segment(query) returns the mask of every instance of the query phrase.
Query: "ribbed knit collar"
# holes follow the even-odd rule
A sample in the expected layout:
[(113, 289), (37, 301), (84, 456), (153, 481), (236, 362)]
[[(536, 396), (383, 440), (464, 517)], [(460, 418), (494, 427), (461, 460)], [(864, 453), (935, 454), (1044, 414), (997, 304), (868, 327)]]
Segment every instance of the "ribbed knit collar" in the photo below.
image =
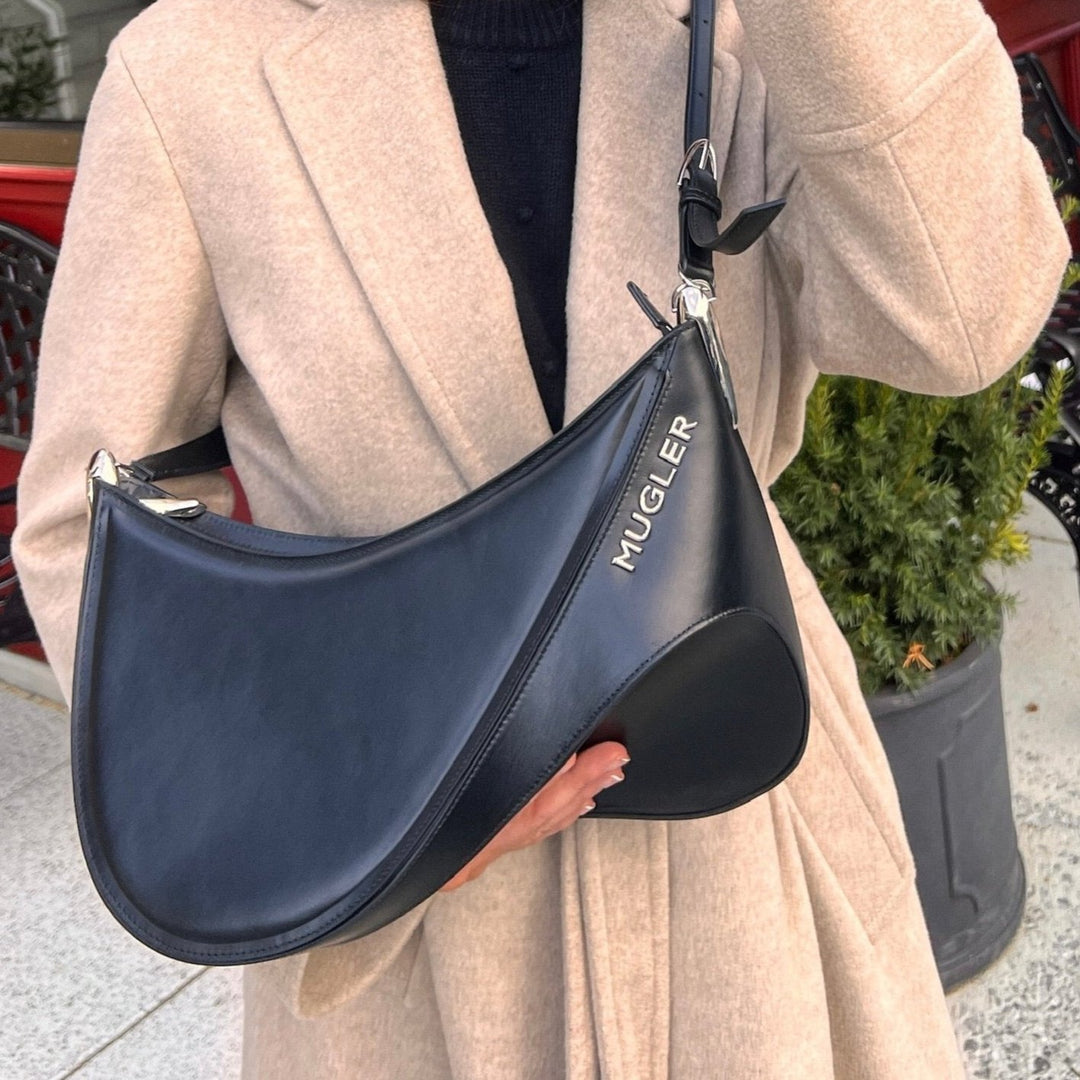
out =
[(582, 18), (581, 12), (582, 0), (430, 0), (433, 18), (443, 42), (457, 46), (484, 48), (541, 49), (562, 45), (580, 39)]

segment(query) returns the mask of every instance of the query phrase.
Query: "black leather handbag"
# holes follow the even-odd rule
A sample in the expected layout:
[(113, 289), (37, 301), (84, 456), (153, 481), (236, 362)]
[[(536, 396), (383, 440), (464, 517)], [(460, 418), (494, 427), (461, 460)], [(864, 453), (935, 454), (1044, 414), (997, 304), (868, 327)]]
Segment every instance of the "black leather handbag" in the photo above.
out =
[(624, 740), (633, 758), (625, 782), (598, 794), (592, 817), (687, 818), (726, 811), (771, 788), (794, 768), (806, 743), (808, 698), (796, 620), (763, 500), (739, 435), (730, 381), (711, 307), (713, 251), (741, 252), (769, 225), (782, 203), (752, 207), (720, 234), (715, 160), (708, 140), (713, 4), (694, 0), (684, 163), (680, 175), (681, 282), (676, 291), (677, 326), (669, 327), (639, 290), (634, 293), (662, 333), (655, 345), (585, 413), (509, 471), (427, 518), (380, 538), (344, 538), (292, 534), (235, 522), (163, 491), (150, 481), (208, 469), (228, 461), (221, 431), (127, 466), (100, 450), (87, 470), (91, 517), (73, 689), (73, 775), (78, 828), (93, 881), (113, 915), (139, 940), (170, 957), (201, 964), (233, 964), (267, 959), (371, 933), (425, 900), (465, 865), (579, 748), (607, 738)]

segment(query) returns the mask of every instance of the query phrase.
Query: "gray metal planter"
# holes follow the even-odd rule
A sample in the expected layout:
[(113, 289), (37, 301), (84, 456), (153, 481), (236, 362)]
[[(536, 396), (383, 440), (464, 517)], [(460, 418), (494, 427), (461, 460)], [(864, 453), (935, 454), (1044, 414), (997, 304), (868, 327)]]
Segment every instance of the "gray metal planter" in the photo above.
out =
[(1017, 929), (1023, 912), (1026, 882), (1013, 819), (1001, 696), (999, 644), (971, 647), (951, 663), (937, 670), (926, 685), (913, 693), (905, 691), (876, 694), (867, 701), (891, 765), (916, 866), (917, 884), (941, 979), (946, 989), (976, 974), (997, 958)]

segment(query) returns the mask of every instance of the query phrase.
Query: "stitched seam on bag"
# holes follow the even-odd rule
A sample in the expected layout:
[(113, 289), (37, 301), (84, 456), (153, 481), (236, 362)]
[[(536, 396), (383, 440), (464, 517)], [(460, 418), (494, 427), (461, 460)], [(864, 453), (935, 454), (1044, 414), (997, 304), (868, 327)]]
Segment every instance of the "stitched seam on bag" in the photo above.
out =
[[(247, 539), (250, 529), (258, 529), (264, 527), (251, 525), (214, 514), (214, 517), (221, 519), (211, 528), (233, 533), (236, 543), (245, 545), (245, 550), (272, 557), (288, 557), (289, 553), (262, 546), (256, 541)], [(290, 533), (290, 539), (305, 545), (320, 545), (340, 538), (319, 536), (299, 533)], [(185, 530), (206, 540), (212, 542), (216, 539), (221, 539), (223, 543), (231, 543), (228, 539), (205, 534), (195, 525), (191, 530)], [(341, 537), (342, 541), (353, 541), (357, 547), (366, 545), (368, 538), (356, 537)], [(338, 551), (325, 551), (315, 553), (329, 555), (336, 554), (348, 549), (343, 548)]]
[[(256, 543), (245, 538), (245, 530), (262, 528), (213, 514), (219, 521), (213, 528), (237, 533), (235, 545), (229, 538), (201, 532), (195, 524), (188, 528), (181, 519), (173, 519), (165, 515), (145, 513), (139, 510), (136, 518), (144, 528), (154, 528), (163, 534), (173, 537), (179, 534), (200, 545), (209, 547), (215, 551), (223, 546), (245, 553), (280, 559), (289, 559), (289, 553), (261, 547)], [(359, 537), (355, 538), (343, 537), (342, 540), (355, 540), (355, 546), (350, 549), (317, 552), (302, 557), (313, 560), (325, 555), (341, 555), (367, 547), (366, 538)], [(337, 538), (294, 533), (289, 533), (290, 539), (304, 545), (317, 545)], [(125, 503), (137, 503), (140, 497), (120, 488), (120, 496)]]
[[(244, 550), (249, 550), (255, 553), (269, 556), (288, 557), (288, 553), (261, 546), (255, 541), (248, 541), (246, 537), (249, 530), (263, 528), (230, 519), (221, 515), (213, 514), (220, 520), (211, 527), (224, 532), (235, 533), (236, 544), (245, 544)], [(230, 539), (199, 531), (198, 524), (189, 529), (180, 524), (181, 531), (190, 535), (197, 536), (205, 542), (212, 543), (216, 540), (231, 546)], [(318, 545), (338, 538), (296, 533), (289, 533), (290, 539), (305, 545)], [(340, 539), (361, 541), (367, 538), (354, 538), (344, 537)], [(332, 550), (315, 554), (335, 554)], [(169, 526), (165, 526), (169, 532)]]
[[(664, 383), (655, 389), (645, 414), (650, 417), (647, 428), (643, 419), (635, 438), (641, 442), (626, 472), (626, 482), (623, 487), (623, 496), (613, 508), (608, 528), (598, 537), (592, 554), (577, 574), (577, 579), (567, 593), (561, 605), (562, 609), (544, 637), (543, 643), (531, 658), (519, 667), (521, 671), (531, 669), (505, 709), (501, 721), (487, 736), (487, 747), (464, 775), (458, 778), (463, 782), (456, 796), (446, 808), (445, 815), (449, 816), (464, 794), (465, 785), (485, 763), (519, 707), (521, 700), (533, 679), (554, 638), (568, 615), (576, 596), (606, 540), (622, 506), (631, 478), (635, 475), (671, 386), (670, 379), (665, 379)], [(559, 755), (548, 761), (547, 769)]]
[[(112, 888), (113, 874), (105, 868), (109, 880), (104, 880), (95, 875), (95, 883), (116, 910), (123, 912), (140, 930), (133, 935), (149, 943), (202, 959), (231, 959), (237, 961), (254, 960), (282, 949), (295, 952), (314, 942), (329, 926), (342, 926), (358, 912), (371, 897), (361, 901), (353, 908), (320, 917), (303, 931), (287, 931), (273, 936), (281, 939), (281, 945), (266, 945), (245, 949), (208, 949), (190, 946), (183, 942), (179, 949), (149, 927), (149, 922), (127, 899)], [(562, 749), (550, 758), (546, 768), (551, 768), (581, 736), (637, 676), (656, 659), (681, 640), (708, 624), (741, 612), (753, 613), (771, 623), (763, 613), (751, 608), (733, 608), (704, 617), (671, 638), (659, 647), (624, 679), (622, 683), (597, 707), (571, 740), (565, 743)], [(401, 872), (401, 867), (392, 867), (381, 875), (370, 888), (377, 889), (393, 871)], [(447, 810), (447, 815), (465, 793), (461, 790)], [(80, 754), (80, 775), (84, 772), (85, 760)]]
[[(499, 484), (483, 497), (470, 501), (480, 489), (476, 489), (426, 517), (375, 538), (343, 538), (367, 541), (362, 544), (365, 554), (378, 553), (386, 547), (440, 526), (448, 518), (460, 512), (461, 503), (468, 502), (468, 510), (477, 510), (489, 500), (499, 496), (528, 469), (535, 469), (568, 444), (551, 441), (502, 474)], [(355, 555), (361, 544), (357, 543), (355, 547), (334, 552), (322, 552), (303, 557), (311, 560), (312, 565), (333, 564), (346, 561)], [(601, 412), (612, 405), (626, 389), (620, 380), (589, 407), (589, 412), (594, 408)], [(159, 529), (163, 534), (177, 528), (183, 529), (180, 519), (170, 519), (160, 515), (147, 515), (145, 526)], [(193, 543), (213, 550), (216, 546), (213, 538), (200, 534), (194, 529), (185, 529), (185, 533)], [(668, 333), (671, 339), (666, 342), (667, 355), (676, 347), (679, 333), (690, 332), (678, 326)], [(251, 554), (271, 558), (289, 558), (285, 555), (251, 550)], [(648, 356), (658, 345), (655, 345), (643, 355)], [(662, 363), (669, 363), (669, 356), (665, 355)], [(315, 541), (321, 538), (310, 536), (306, 538)], [(658, 355), (653, 357), (653, 363), (658, 362)], [(290, 533), (290, 536), (304, 536), (300, 534)], [(657, 344), (665, 344), (662, 338)]]
[[(267, 945), (246, 949), (215, 949), (195, 948), (185, 945), (180, 950), (170, 946), (169, 942), (148, 927), (149, 920), (139, 914), (133, 906), (113, 889), (110, 883), (114, 876), (108, 871), (109, 881), (102, 880), (96, 883), (117, 909), (125, 913), (129, 921), (139, 926), (140, 934), (145, 941), (160, 945), (175, 952), (182, 951), (188, 956), (204, 959), (231, 958), (235, 960), (256, 959), (260, 956), (276, 952), (283, 948), (295, 951), (310, 943), (329, 927), (341, 926), (356, 914), (372, 897), (372, 893), (378, 889), (392, 873), (403, 871), (401, 865), (387, 867), (369, 886), (367, 897), (349, 910), (327, 913), (301, 930), (286, 931), (274, 936), (281, 941), (281, 945)], [(537, 664), (550, 643), (551, 638), (566, 616), (568, 607), (593, 563), (614, 522), (617, 512), (617, 507), (609, 526), (598, 543), (593, 554), (580, 573), (577, 581), (564, 602), (564, 610), (548, 635), (548, 640), (536, 659)], [(666, 379), (663, 385), (663, 392), (659, 401), (655, 401), (659, 388), (653, 392), (654, 401), (648, 406), (652, 413), (652, 419), (644, 436), (637, 435), (642, 441), (631, 466), (627, 471), (628, 478), (635, 474), (662, 407), (663, 401), (671, 386), (670, 379)], [(474, 764), (471, 770), (454, 782), (467, 781), (488, 757), (499, 735), (511, 717), (509, 711), (502, 721), (488, 737), (489, 749)], [(464, 784), (461, 789), (443, 813), (447, 817), (464, 793)], [(86, 786), (85, 773), (86, 766), (85, 755), (79, 754), (80, 772)], [(670, 354), (679, 339), (673, 335), (665, 362), (670, 364)], [(168, 528), (166, 524), (154, 518), (149, 523), (155, 526)], [(518, 695), (519, 700), (532, 676), (528, 676)], [(78, 735), (81, 740), (86, 728), (86, 724), (78, 726)], [(436, 811), (432, 810), (423, 821), (425, 827)], [(95, 571), (100, 560), (100, 555), (95, 558), (94, 567)], [(651, 656), (641, 667), (651, 662)], [(423, 848), (416, 855), (422, 854)]]

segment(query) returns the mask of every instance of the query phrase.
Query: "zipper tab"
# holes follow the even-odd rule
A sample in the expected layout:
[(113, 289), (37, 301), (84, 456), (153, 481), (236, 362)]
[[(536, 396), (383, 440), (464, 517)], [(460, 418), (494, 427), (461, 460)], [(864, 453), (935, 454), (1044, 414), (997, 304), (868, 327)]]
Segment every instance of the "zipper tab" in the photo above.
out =
[(92, 511), (94, 499), (94, 479), (99, 480), (103, 483), (118, 487), (120, 477), (118, 464), (115, 458), (108, 450), (103, 448), (95, 452), (87, 466), (86, 475), (86, 493), (88, 505)]
[(661, 314), (643, 290), (634, 281), (627, 281), (627, 287), (635, 301), (646, 315), (655, 328), (662, 334), (672, 331), (672, 326)]
[(715, 296), (709, 283), (703, 280), (683, 277), (681, 283), (675, 288), (672, 298), (672, 308), (680, 321), (693, 320), (699, 330), (706, 352), (713, 364), (731, 415), (733, 427), (738, 429), (738, 415), (730, 371), (713, 308)]
[(86, 491), (89, 507), (92, 512), (94, 497), (94, 480), (120, 488), (136, 496), (140, 504), (152, 512), (164, 516), (179, 518), (197, 517), (207, 509), (206, 505), (197, 499), (181, 499), (172, 497), (160, 489), (141, 480), (129, 466), (118, 462), (107, 449), (99, 449), (92, 457), (86, 471)]
[(156, 498), (139, 498), (140, 504), (155, 513), (164, 516), (179, 518), (190, 518), (200, 516), (206, 509), (206, 505), (196, 499)]

